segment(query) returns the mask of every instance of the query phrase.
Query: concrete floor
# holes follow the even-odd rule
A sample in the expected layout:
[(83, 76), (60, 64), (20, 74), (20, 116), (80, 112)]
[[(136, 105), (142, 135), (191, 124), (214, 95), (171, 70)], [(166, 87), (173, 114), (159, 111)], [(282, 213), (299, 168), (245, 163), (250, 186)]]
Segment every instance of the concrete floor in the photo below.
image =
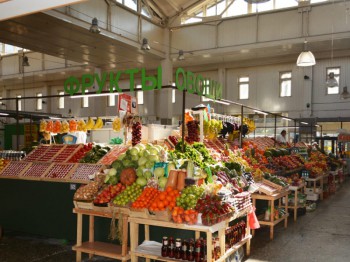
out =
[[(288, 228), (284, 230), (283, 223), (275, 227), (275, 240), (269, 241), (269, 231), (267, 226), (257, 230), (255, 236), (252, 241), (251, 256), (245, 259), (246, 262), (260, 262), (264, 261), (279, 262), (291, 262), (295, 261), (302, 262), (309, 262), (313, 261), (322, 262), (341, 262), (350, 261), (350, 183), (348, 180), (335, 194), (318, 204), (317, 210), (299, 217), (296, 223), (291, 217), (288, 222)], [(71, 251), (71, 243), (64, 243), (60, 240), (43, 238), (10, 232), (5, 232), (5, 236), (0, 241), (0, 262), (66, 262), (75, 261), (75, 252)], [(84, 256), (84, 261), (114, 261), (112, 260), (99, 257), (88, 260), (88, 256)]]
[(275, 228), (274, 240), (269, 241), (269, 229), (266, 227), (256, 230), (255, 236), (252, 240), (251, 256), (244, 261), (249, 262), (258, 262), (262, 261), (277, 262), (309, 262), (313, 261), (322, 262), (341, 262), (350, 261), (350, 182), (348, 181), (341, 186), (337, 192), (321, 202), (317, 205), (317, 209), (313, 212), (309, 212), (299, 217), (295, 223), (293, 217), (289, 217), (287, 229), (283, 228), (283, 221)]

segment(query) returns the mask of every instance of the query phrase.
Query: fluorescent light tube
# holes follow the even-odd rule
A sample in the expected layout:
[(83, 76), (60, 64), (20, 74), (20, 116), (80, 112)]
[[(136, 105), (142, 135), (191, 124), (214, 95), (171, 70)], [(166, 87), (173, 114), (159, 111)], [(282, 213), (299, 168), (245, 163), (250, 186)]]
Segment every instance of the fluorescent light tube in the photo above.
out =
[(98, 94), (92, 94), (76, 95), (70, 96), (70, 98), (76, 98), (91, 97), (107, 96), (114, 95), (120, 95), (117, 93), (100, 93)]

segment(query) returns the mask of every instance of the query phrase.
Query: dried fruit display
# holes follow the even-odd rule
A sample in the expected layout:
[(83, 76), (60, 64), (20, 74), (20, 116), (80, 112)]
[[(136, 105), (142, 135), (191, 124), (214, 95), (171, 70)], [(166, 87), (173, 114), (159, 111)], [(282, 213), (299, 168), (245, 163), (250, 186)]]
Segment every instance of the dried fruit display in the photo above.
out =
[(47, 124), (46, 120), (41, 120), (40, 123), (39, 131), (41, 132), (45, 132), (46, 130)]
[(46, 126), (46, 130), (44, 131), (48, 132), (52, 132), (53, 130), (53, 121), (48, 121)]
[(134, 124), (133, 122), (132, 129), (132, 145), (134, 146), (140, 143), (141, 141), (141, 134), (142, 124), (139, 122), (135, 122)]
[(122, 154), (126, 152), (129, 146), (125, 146), (123, 145), (121, 146), (116, 146), (109, 151), (104, 157), (100, 159), (99, 164), (110, 165)]
[(50, 167), (51, 163), (32, 163), (32, 164), (25, 172), (22, 176), (23, 177), (36, 177), (38, 178), (45, 174), (45, 173), (48, 169)]
[(72, 132), (78, 131), (77, 130), (77, 121), (73, 119), (69, 121), (69, 131)]
[(51, 178), (56, 179), (56, 178), (61, 179), (65, 178), (68, 174), (75, 166), (75, 164), (59, 164), (55, 163), (45, 177), (47, 178)]
[(68, 124), (67, 120), (63, 120), (65, 121), (62, 121), (60, 133), (68, 133), (69, 131), (69, 122)]
[(11, 177), (16, 177), (20, 175), (20, 173), (31, 165), (31, 163), (24, 162), (20, 161), (11, 161), (2, 171), (0, 174), (0, 176)]
[(44, 162), (51, 161), (54, 156), (59, 152), (60, 152), (65, 145), (51, 145), (47, 151), (46, 151), (44, 155), (37, 159), (37, 161)]
[(61, 129), (61, 122), (58, 120), (57, 119), (54, 123), (52, 131), (54, 133), (60, 133)]
[(89, 175), (91, 175), (101, 170), (102, 166), (103, 165), (93, 164), (78, 164), (78, 165), (73, 174), (71, 177), (72, 180), (78, 180), (89, 181)]
[(51, 147), (47, 146), (40, 146), (35, 149), (22, 160), (30, 162), (39, 160), (48, 150)]
[(74, 153), (82, 146), (78, 144), (73, 144), (75, 145), (66, 145), (61, 152), (57, 155), (56, 155), (52, 161), (53, 162), (57, 162), (62, 163), (66, 162), (72, 157), (73, 153)]
[(200, 141), (199, 134), (199, 122), (197, 121), (190, 121), (186, 124), (187, 126), (188, 134), (185, 138), (186, 142), (190, 143), (191, 145), (194, 142), (198, 142)]

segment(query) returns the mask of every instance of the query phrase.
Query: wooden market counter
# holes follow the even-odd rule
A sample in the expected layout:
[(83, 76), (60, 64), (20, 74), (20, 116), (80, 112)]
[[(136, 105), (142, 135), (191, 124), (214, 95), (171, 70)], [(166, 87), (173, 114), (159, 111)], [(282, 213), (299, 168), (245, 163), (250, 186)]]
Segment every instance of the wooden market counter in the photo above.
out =
[[(76, 251), (76, 262), (82, 262), (82, 253), (88, 253), (91, 259), (93, 255), (97, 255), (107, 257), (124, 261), (130, 260), (130, 256), (128, 253), (128, 249), (127, 245), (128, 239), (128, 209), (124, 208), (117, 208), (108, 210), (104, 210), (100, 211), (84, 209), (74, 208), (73, 213), (77, 214), (77, 241), (76, 245), (71, 248)], [(113, 218), (113, 212), (115, 212), (114, 216), (117, 217), (116, 214), (122, 214), (123, 231), (122, 235), (123, 235), (121, 246), (109, 243), (101, 242), (94, 242), (94, 219), (96, 215), (96, 217)], [(89, 242), (82, 242), (83, 215), (89, 215)]]
[(212, 241), (207, 241), (212, 239), (213, 233), (218, 232), (218, 236), (220, 244), (220, 253), (223, 254), (217, 261), (224, 261), (231, 255), (235, 252), (242, 246), (246, 244), (246, 253), (248, 257), (250, 253), (250, 244), (252, 236), (250, 235), (249, 221), (247, 221), (246, 236), (242, 240), (226, 251), (225, 250), (225, 231), (231, 221), (240, 217), (236, 216), (211, 226), (197, 225), (177, 224), (173, 222), (154, 220), (143, 218), (129, 217), (130, 231), (133, 232), (130, 236), (130, 249), (131, 261), (138, 261), (137, 258), (140, 257), (146, 258), (146, 261), (150, 261), (152, 259), (163, 261), (180, 261), (165, 257), (161, 257), (160, 252), (149, 253), (141, 252), (139, 250), (139, 226), (144, 224), (145, 230), (145, 240), (148, 241), (150, 240), (150, 231), (149, 226), (153, 226), (169, 228), (173, 228), (182, 230), (193, 231), (195, 232), (195, 237), (197, 240), (200, 236), (200, 232), (206, 233), (207, 245), (207, 261), (212, 261), (212, 255), (213, 245)]
[[(274, 215), (275, 207), (274, 203), (277, 199), (279, 202), (279, 207), (283, 206), (282, 205), (281, 201), (283, 197), (289, 198), (288, 197), (289, 192), (290, 191), (286, 190), (272, 195), (268, 195), (260, 194), (255, 193), (251, 195), (253, 202), (253, 206), (256, 206), (256, 200), (261, 200), (268, 201), (268, 203), (270, 207), (270, 221), (266, 221), (261, 219), (259, 219), (259, 223), (262, 225), (266, 225), (270, 227), (270, 239), (273, 240), (274, 236), (274, 227), (279, 223), (284, 220), (284, 227), (287, 228), (289, 214), (288, 213), (288, 203), (286, 200), (284, 206), (286, 214), (284, 215), (280, 218), (276, 220), (275, 219)], [(256, 230), (252, 230), (252, 234), (254, 237), (255, 231)]]
[(289, 186), (289, 191), (294, 191), (294, 204), (292, 205), (290, 205), (288, 201), (288, 197), (287, 196), (286, 200), (288, 203), (287, 209), (293, 209), (294, 213), (294, 221), (298, 220), (297, 219), (297, 212), (299, 208), (303, 208), (305, 207), (305, 203), (303, 204), (299, 204), (299, 200), (298, 193), (300, 190), (303, 194), (305, 191), (305, 184), (303, 183), (297, 186)]

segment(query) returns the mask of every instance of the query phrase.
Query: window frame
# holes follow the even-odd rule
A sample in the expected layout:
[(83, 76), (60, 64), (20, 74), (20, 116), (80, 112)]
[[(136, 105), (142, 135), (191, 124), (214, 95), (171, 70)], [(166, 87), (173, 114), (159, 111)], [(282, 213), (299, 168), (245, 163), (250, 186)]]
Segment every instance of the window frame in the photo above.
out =
[(42, 111), (43, 109), (43, 97), (42, 99), (43, 93), (39, 92), (41, 93), (36, 93), (36, 98), (37, 96), (36, 103), (36, 111)]
[(18, 111), (22, 111), (22, 98), (21, 100), (22, 96), (23, 95), (16, 95), (16, 98), (21, 98), (15, 101), (19, 102), (18, 103)]
[[(290, 69), (290, 71), (283, 71), (279, 72), (279, 97), (282, 98), (288, 97), (292, 97), (292, 83), (293, 73)], [(287, 96), (282, 96), (282, 83), (286, 81), (290, 81), (290, 94), (289, 96), (285, 95)], [(286, 73), (290, 73), (290, 78), (282, 78), (283, 73), (284, 74), (288, 74)]]
[[(203, 93), (205, 93), (205, 94), (210, 92), (210, 81), (212, 80), (208, 79), (205, 79), (201, 82), (204, 83), (205, 83), (205, 85), (203, 89)], [(201, 96), (201, 102), (209, 102), (213, 100), (205, 96)]]
[[(107, 96), (107, 106), (110, 107), (115, 107), (116, 105), (116, 98), (117, 94), (113, 93), (111, 93), (111, 94)], [(112, 97), (114, 97), (114, 98), (111, 102)], [(114, 103), (111, 103), (112, 102)]]
[[(142, 89), (142, 85), (138, 84), (140, 85), (136, 85), (135, 88), (137, 103), (139, 105), (144, 105), (144, 93), (143, 93), (144, 91)], [(142, 99), (139, 99), (139, 94), (141, 96), (140, 98)], [(140, 101), (141, 100), (143, 101)]]
[[(81, 107), (84, 108), (88, 108), (89, 106), (89, 97), (87, 96), (83, 97), (82, 98), (81, 103)], [(88, 90), (85, 90), (86, 95), (88, 92)]]
[[(237, 78), (238, 86), (238, 100), (249, 100), (250, 86), (250, 77), (247, 75), (242, 75), (244, 76), (240, 76)], [(241, 98), (241, 85), (248, 85), (248, 97), (246, 98)], [(242, 78), (248, 78), (248, 80), (246, 81), (241, 81)]]
[(341, 92), (340, 88), (341, 72), (341, 67), (339, 66), (333, 66), (331, 67), (326, 67), (326, 77), (325, 82), (327, 82), (328, 76), (329, 74), (329, 70), (339, 69), (339, 74), (334, 74), (334, 77), (337, 78), (338, 84), (337, 89), (338, 87), (338, 92), (336, 93), (329, 93), (328, 89), (329, 90), (331, 88), (336, 88), (334, 87), (327, 87), (326, 85), (326, 95), (339, 95)]
[[(65, 107), (65, 100), (64, 93), (65, 95), (64, 91), (59, 90), (58, 92), (57, 90), (57, 92), (60, 97), (58, 97), (58, 109), (64, 109)], [(61, 102), (63, 106), (61, 108)]]

